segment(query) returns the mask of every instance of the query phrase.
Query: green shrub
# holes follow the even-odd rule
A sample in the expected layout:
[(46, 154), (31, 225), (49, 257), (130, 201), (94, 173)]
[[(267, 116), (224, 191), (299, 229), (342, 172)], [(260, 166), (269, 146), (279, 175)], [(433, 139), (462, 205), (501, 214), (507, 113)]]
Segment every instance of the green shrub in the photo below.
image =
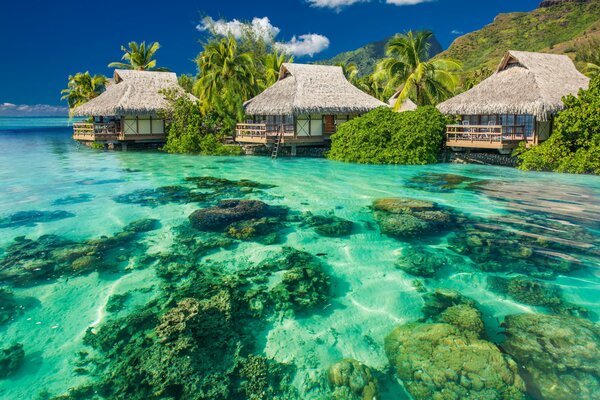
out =
[(238, 146), (227, 146), (222, 144), (222, 126), (218, 117), (213, 114), (203, 115), (200, 110), (198, 102), (192, 100), (186, 96), (174, 96), (173, 93), (166, 93), (166, 97), (172, 104), (172, 110), (164, 114), (167, 121), (167, 141), (165, 145), (162, 149), (170, 153), (184, 153), (208, 155), (241, 155), (242, 149)]
[(446, 119), (435, 107), (422, 107), (414, 111), (397, 113), (386, 107), (381, 107), (341, 125), (337, 133), (332, 136), (332, 146), (326, 157), (330, 159), (349, 162), (380, 164), (422, 164), (435, 163), (443, 142)]
[(589, 89), (580, 91), (579, 96), (568, 96), (563, 99), (566, 108), (558, 114), (554, 122), (555, 129), (550, 139), (540, 145), (527, 150), (522, 147), (515, 153), (521, 159), (520, 169), (525, 170), (550, 171), (583, 174), (588, 173), (600, 175), (600, 75), (591, 81)]

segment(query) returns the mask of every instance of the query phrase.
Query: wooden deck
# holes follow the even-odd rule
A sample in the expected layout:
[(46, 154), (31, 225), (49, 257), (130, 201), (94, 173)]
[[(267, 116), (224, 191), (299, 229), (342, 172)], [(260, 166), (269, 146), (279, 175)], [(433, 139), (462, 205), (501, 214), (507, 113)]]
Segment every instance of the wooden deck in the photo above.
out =
[(307, 146), (325, 144), (329, 139), (329, 135), (323, 135), (314, 136), (304, 135), (297, 135), (294, 129), (294, 125), (280, 125), (258, 124), (237, 124), (236, 131), (235, 142), (242, 144), (257, 144), (272, 145), (277, 143), (279, 136), (281, 136), (281, 145), (288, 145)]
[(73, 128), (73, 139), (83, 142), (104, 142), (108, 143), (113, 142), (135, 142), (139, 143), (146, 142), (151, 143), (166, 142), (166, 134), (147, 134), (127, 133), (121, 132), (121, 128), (120, 124), (114, 123), (74, 123)]
[(518, 147), (519, 143), (527, 140), (525, 133), (525, 126), (481, 125), (448, 125), (446, 133), (446, 146), (455, 149), (467, 148), (470, 149), (493, 149), (503, 151), (509, 151)]

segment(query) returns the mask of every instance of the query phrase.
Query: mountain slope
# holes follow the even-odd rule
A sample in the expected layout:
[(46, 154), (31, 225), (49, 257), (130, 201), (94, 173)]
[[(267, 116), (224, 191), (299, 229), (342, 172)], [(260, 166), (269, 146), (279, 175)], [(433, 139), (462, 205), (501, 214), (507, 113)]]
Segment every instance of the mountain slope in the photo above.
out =
[(537, 51), (559, 53), (574, 53), (578, 42), (585, 41), (585, 37), (600, 35), (600, 0), (591, 0), (586, 2), (560, 2), (553, 4), (546, 2), (547, 6), (528, 12), (502, 14), (498, 15), (492, 23), (479, 30), (463, 36), (455, 40), (447, 50), (438, 55), (438, 57), (453, 58), (463, 62), (465, 71), (470, 71), (484, 67), (495, 68), (503, 55), (508, 50)]
[[(390, 37), (384, 40), (370, 43), (355, 50), (341, 53), (330, 59), (316, 62), (317, 64), (328, 65), (334, 65), (338, 63), (355, 63), (359, 72), (359, 76), (364, 76), (373, 72), (377, 62), (385, 57), (385, 49)], [(434, 36), (432, 36), (431, 45), (431, 55), (434, 56), (443, 50), (442, 46)]]

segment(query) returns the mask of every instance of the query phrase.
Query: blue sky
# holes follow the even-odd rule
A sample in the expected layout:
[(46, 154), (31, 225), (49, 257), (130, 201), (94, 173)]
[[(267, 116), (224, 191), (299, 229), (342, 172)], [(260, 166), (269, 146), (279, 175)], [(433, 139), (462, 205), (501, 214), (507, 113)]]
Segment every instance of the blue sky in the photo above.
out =
[(256, 23), (277, 33), (276, 39), (284, 47), (299, 54), (315, 52), (314, 57), (306, 56), (295, 57), (298, 62), (325, 58), (410, 29), (431, 29), (446, 48), (460, 34), (475, 30), (489, 23), (499, 12), (528, 11), (534, 9), (540, 0), (277, 0), (224, 0), (166, 1), (156, 2), (136, 0), (114, 1), (67, 0), (63, 1), (32, 0), (10, 1), (4, 2), (0, 16), (0, 45), (3, 55), (0, 65), (0, 103), (61, 105), (59, 92), (65, 86), (68, 74), (88, 70), (92, 73), (112, 74), (106, 66), (110, 61), (117, 61), (121, 58), (120, 46), (132, 40), (160, 41), (162, 48), (157, 54), (159, 64), (170, 68), (178, 73), (196, 73), (194, 58), (200, 50), (199, 40), (203, 34), (197, 27), (205, 16), (224, 23), (235, 20), (248, 21), (258, 18)]

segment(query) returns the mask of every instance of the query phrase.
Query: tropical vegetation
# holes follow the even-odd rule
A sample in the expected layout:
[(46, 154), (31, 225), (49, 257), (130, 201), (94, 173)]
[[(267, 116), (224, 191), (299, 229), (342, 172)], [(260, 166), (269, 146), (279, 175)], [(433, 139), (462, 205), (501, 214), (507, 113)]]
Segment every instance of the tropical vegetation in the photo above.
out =
[(460, 63), (454, 60), (441, 58), (429, 60), (432, 33), (428, 31), (415, 32), (410, 31), (405, 34), (395, 36), (388, 44), (386, 52), (387, 57), (378, 64), (375, 76), (384, 82), (389, 94), (398, 91), (400, 92), (395, 106), (398, 111), (404, 100), (411, 98), (417, 105), (435, 105), (451, 97), (456, 89), (459, 81), (457, 74), (462, 68)]
[(441, 150), (447, 118), (434, 107), (426, 106), (413, 111), (398, 113), (386, 107), (379, 108), (343, 124), (332, 137), (331, 149), (327, 155), (329, 159), (348, 162), (378, 164), (425, 164), (437, 162), (438, 156)]
[(173, 91), (164, 93), (172, 105), (171, 110), (165, 112), (161, 117), (165, 118), (168, 122), (166, 127), (167, 137), (167, 141), (162, 150), (172, 153), (185, 153), (211, 155), (231, 155), (240, 154), (241, 150), (240, 146), (227, 146), (223, 144), (223, 132), (224, 132), (217, 116), (213, 114), (206, 115), (201, 113), (200, 104), (189, 97), (185, 95), (178, 95)]
[(74, 108), (98, 96), (106, 89), (107, 79), (104, 75), (92, 75), (87, 71), (84, 73), (77, 73), (74, 75), (69, 76), (67, 88), (61, 91), (62, 96), (61, 100), (67, 100), (70, 109)]
[(540, 145), (527, 149), (521, 147), (516, 153), (521, 160), (520, 168), (525, 170), (549, 171), (587, 174), (585, 173), (600, 174), (600, 112), (600, 75), (593, 78), (588, 90), (581, 90), (578, 97), (569, 96), (564, 99), (565, 109), (559, 113), (554, 121), (555, 129), (549, 139)]
[(110, 68), (126, 69), (142, 71), (170, 71), (166, 68), (160, 67), (161, 68), (156, 67), (157, 62), (154, 58), (155, 54), (160, 48), (159, 42), (154, 42), (148, 45), (147, 46), (145, 40), (139, 44), (134, 41), (130, 41), (127, 48), (121, 45), (121, 50), (123, 51), (122, 62), (112, 62), (107, 66)]

